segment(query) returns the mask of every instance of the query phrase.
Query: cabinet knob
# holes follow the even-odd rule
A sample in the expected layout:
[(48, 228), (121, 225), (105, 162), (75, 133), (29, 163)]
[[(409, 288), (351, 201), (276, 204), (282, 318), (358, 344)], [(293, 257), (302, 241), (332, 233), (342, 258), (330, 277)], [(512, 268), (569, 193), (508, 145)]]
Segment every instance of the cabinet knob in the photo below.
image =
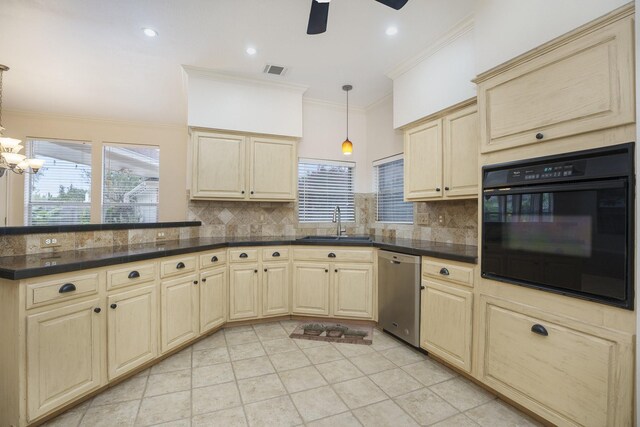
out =
[(140, 277), (140, 273), (139, 272), (134, 270), (135, 271), (131, 271), (128, 276), (129, 279), (135, 279)]
[(449, 187), (445, 187), (445, 191), (449, 191), (451, 189)]
[(542, 336), (548, 336), (548, 332), (545, 327), (539, 324), (534, 324), (531, 328), (531, 332), (535, 333)]
[(245, 194), (245, 191), (243, 190), (242, 189), (241, 194)]
[(544, 134), (542, 133), (537, 133), (535, 136), (537, 140), (542, 140), (544, 138)]
[(329, 253), (328, 256), (330, 258), (336, 258), (336, 254), (334, 253)]
[(424, 284), (423, 286), (422, 284), (420, 287), (420, 290), (424, 290), (425, 288)]
[(211, 258), (211, 262), (218, 262), (218, 257), (216, 256), (214, 256)]
[(258, 273), (258, 270), (256, 269), (255, 268), (254, 273)]
[(185, 264), (182, 262), (180, 262), (176, 265), (176, 269), (183, 269), (185, 268)]
[(435, 190), (437, 191), (435, 192), (440, 192), (441, 190), (440, 186), (439, 188), (438, 186)]
[(100, 307), (96, 307), (95, 309), (94, 307), (94, 311), (95, 313), (99, 313), (101, 312), (101, 308)]
[(111, 309), (115, 309), (117, 308), (117, 304), (116, 303), (112, 303), (110, 306)]
[(195, 279), (193, 282), (194, 285), (197, 285), (198, 283), (197, 279), (196, 281)]
[(325, 273), (328, 273), (330, 271), (327, 269), (325, 269)]
[(204, 283), (208, 280), (205, 278), (203, 278), (202, 281)]
[(333, 270), (337, 273), (338, 271), (338, 269)]
[(266, 268), (265, 267), (264, 272), (267, 272), (269, 270)]
[(254, 191), (250, 191), (250, 194), (254, 194)]
[(59, 293), (66, 293), (76, 291), (76, 286), (72, 283), (66, 283), (59, 288)]

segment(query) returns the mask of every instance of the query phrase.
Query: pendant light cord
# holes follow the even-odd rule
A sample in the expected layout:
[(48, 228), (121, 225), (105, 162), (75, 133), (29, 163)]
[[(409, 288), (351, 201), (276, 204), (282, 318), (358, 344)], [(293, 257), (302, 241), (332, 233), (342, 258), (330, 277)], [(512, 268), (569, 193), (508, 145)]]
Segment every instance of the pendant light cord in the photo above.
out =
[(349, 92), (350, 91), (346, 90), (347, 101), (346, 110), (346, 128), (347, 140), (349, 140), (349, 94), (348, 96)]

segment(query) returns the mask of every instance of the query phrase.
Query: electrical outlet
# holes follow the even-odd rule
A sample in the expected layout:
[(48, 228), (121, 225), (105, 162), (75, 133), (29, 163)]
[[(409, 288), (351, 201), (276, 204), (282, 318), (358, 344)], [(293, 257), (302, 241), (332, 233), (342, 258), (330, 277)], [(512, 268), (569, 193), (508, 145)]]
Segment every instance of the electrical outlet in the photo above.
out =
[(440, 225), (444, 225), (445, 223), (445, 215), (443, 214), (439, 214), (438, 217), (438, 222)]
[(40, 240), (40, 247), (42, 248), (46, 248), (57, 247), (61, 246), (61, 243), (60, 243), (58, 238), (49, 236), (47, 237), (42, 237)]
[(163, 240), (167, 238), (166, 236), (166, 232), (162, 231), (158, 231), (156, 236), (156, 240)]

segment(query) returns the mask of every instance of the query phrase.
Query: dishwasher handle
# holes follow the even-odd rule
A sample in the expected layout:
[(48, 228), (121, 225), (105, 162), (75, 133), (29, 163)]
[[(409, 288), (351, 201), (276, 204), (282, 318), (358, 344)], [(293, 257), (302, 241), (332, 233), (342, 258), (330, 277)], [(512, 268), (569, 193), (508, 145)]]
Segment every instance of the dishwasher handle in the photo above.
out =
[(401, 264), (401, 262), (396, 260), (390, 260), (390, 263), (395, 264)]

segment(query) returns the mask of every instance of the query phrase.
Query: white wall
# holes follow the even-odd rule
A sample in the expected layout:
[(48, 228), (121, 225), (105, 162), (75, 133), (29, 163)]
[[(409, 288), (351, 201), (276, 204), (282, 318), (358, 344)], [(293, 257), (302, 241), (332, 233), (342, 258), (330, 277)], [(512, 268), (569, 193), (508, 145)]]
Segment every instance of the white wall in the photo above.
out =
[(404, 152), (402, 131), (394, 129), (393, 122), (393, 97), (390, 95), (366, 109), (366, 115), (367, 155), (366, 164), (370, 171), (369, 189), (373, 192), (372, 162), (384, 158)]
[[(640, 293), (638, 286), (638, 279), (640, 276), (639, 267), (640, 269), (640, 252), (638, 242), (640, 242), (640, 190), (636, 184), (636, 203), (635, 207), (636, 211), (635, 225), (636, 237), (635, 235), (636, 249), (635, 256), (636, 258), (634, 271), (635, 275), (634, 281), (635, 287), (635, 303), (634, 305), (636, 313), (636, 334), (640, 329), (640, 317), (637, 313), (640, 311), (638, 306), (640, 299), (638, 293)], [(635, 421), (634, 425), (638, 425), (639, 412), (640, 404), (640, 365), (640, 340), (636, 340), (636, 345), (635, 396), (636, 402)], [(640, 82), (640, 9), (636, 9), (635, 13), (636, 57), (636, 82)], [(636, 84), (636, 123), (640, 123), (640, 85)], [(635, 151), (636, 158), (635, 163), (636, 176), (640, 170), (640, 151), (636, 144)], [(635, 141), (640, 141), (640, 126), (636, 126), (637, 136)]]

